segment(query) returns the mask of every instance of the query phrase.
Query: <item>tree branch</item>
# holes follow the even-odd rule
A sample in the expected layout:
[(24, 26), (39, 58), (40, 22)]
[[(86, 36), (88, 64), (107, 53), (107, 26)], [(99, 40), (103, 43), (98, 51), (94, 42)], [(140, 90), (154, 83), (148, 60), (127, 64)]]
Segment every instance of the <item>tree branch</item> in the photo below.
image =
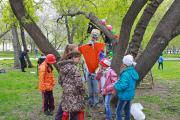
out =
[(11, 29), (7, 30), (0, 35), (0, 39), (1, 38), (10, 31), (10, 30)]
[(144, 78), (144, 77), (156, 62), (160, 55), (169, 43), (175, 36), (179, 34), (179, 32), (175, 32), (178, 28), (179, 30), (180, 20), (180, 2), (179, 0), (175, 0), (160, 22), (159, 23), (154, 33), (151, 38), (149, 43), (148, 44), (140, 57), (138, 57), (137, 62), (136, 69), (138, 72), (141, 79)]
[(125, 16), (123, 19), (121, 28), (120, 32), (120, 36), (121, 35), (117, 45), (115, 46), (114, 50), (115, 52), (113, 58), (112, 63), (111, 65), (114, 70), (118, 73), (119, 73), (121, 64), (122, 64), (122, 59), (124, 55), (127, 48), (130, 36), (130, 33), (135, 20), (139, 13), (147, 2), (149, 0), (134, 0)]
[(127, 53), (129, 53), (133, 55), (135, 59), (136, 55), (137, 56), (141, 43), (143, 39), (144, 34), (149, 23), (151, 19), (155, 13), (160, 4), (164, 1), (162, 0), (152, 0), (150, 4), (147, 5), (137, 25), (136, 26), (135, 30), (134, 31), (134, 36), (133, 34), (132, 39), (130, 43), (129, 42), (129, 47), (127, 51)]
[(114, 35), (107, 29), (107, 27), (101, 24), (99, 19), (92, 13), (86, 13), (82, 11), (77, 11), (79, 12), (72, 13), (62, 14), (57, 20), (57, 22), (65, 16), (69, 16), (74, 17), (74, 16), (83, 15), (88, 19), (100, 29), (100, 31), (101, 31), (107, 36), (111, 39), (114, 40), (112, 39), (116, 39)]

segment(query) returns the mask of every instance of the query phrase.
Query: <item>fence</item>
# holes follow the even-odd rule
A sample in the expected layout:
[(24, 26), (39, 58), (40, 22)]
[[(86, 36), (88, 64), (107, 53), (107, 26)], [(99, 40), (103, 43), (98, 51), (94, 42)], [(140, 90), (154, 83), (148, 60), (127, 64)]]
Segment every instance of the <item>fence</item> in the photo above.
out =
[(165, 54), (180, 54), (180, 48), (174, 47), (170, 48), (166, 48), (164, 51)]

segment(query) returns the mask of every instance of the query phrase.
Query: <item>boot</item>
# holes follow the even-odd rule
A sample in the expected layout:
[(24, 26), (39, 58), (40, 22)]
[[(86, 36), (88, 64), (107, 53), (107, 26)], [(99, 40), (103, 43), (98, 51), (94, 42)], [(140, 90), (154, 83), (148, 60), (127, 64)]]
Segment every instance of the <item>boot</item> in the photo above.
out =
[(84, 111), (80, 111), (79, 113), (78, 111), (78, 120), (84, 120)]
[(63, 112), (62, 120), (69, 120), (69, 113), (67, 112)]

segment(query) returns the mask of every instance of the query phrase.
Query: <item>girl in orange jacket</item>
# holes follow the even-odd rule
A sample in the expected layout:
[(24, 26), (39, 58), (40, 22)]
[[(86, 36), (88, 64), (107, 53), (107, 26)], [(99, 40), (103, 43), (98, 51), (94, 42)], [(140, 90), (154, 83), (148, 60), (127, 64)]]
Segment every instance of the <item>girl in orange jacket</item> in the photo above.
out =
[(53, 111), (55, 107), (54, 105), (53, 88), (55, 84), (55, 81), (53, 73), (53, 69), (52, 64), (56, 63), (56, 59), (54, 55), (52, 54), (48, 54), (46, 57), (45, 61), (39, 66), (39, 89), (42, 93), (42, 109), (44, 113), (44, 114), (48, 115), (52, 115), (52, 111)]

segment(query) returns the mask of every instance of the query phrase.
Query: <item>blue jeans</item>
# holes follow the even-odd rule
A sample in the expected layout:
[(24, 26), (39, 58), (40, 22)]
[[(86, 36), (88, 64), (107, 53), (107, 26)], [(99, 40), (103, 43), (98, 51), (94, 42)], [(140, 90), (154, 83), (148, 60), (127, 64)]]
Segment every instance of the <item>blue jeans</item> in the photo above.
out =
[(122, 100), (118, 101), (118, 102), (116, 110), (116, 120), (122, 120), (122, 112), (124, 109), (125, 115), (125, 120), (130, 120), (130, 115), (131, 117), (130, 111), (131, 101), (129, 100)]
[(89, 73), (87, 78), (88, 88), (89, 95), (89, 99), (88, 102), (89, 100), (89, 105), (92, 106), (97, 106), (95, 105), (99, 102), (98, 97), (98, 82), (99, 81), (95, 80), (95, 74)]
[(105, 107), (106, 119), (107, 119), (111, 120), (112, 118), (112, 114), (110, 106), (110, 102), (112, 97), (112, 94), (109, 94), (105, 95)]

